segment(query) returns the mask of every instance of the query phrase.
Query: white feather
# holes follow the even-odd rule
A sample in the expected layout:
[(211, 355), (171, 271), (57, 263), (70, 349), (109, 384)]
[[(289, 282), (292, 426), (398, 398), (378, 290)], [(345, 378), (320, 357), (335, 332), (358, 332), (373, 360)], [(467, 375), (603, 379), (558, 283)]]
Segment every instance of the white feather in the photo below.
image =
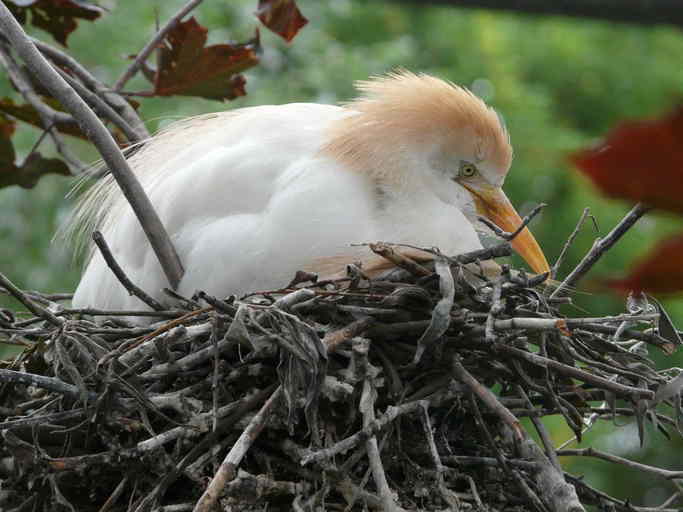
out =
[[(297, 270), (311, 268), (321, 257), (348, 257), (349, 262), (367, 255), (367, 250), (350, 244), (380, 240), (440, 246), (444, 251), (459, 252), (482, 247), (471, 224), (455, 206), (444, 203), (426, 189), (406, 194), (384, 190), (380, 195), (370, 176), (344, 168), (341, 164), (319, 153), (331, 122), (354, 114), (340, 107), (311, 104), (293, 104), (250, 108), (224, 114), (205, 116), (184, 121), (166, 130), (131, 158), (131, 163), (169, 233), (186, 270), (177, 292), (188, 296), (198, 289), (219, 296), (284, 286)], [(117, 261), (137, 285), (158, 299), (163, 299), (162, 288), (168, 285), (155, 256), (128, 204), (111, 182), (99, 186), (86, 200), (80, 214), (96, 220)], [(97, 307), (105, 309), (133, 309), (143, 305), (120, 285), (98, 253), (93, 253), (72, 302), (77, 307)]]

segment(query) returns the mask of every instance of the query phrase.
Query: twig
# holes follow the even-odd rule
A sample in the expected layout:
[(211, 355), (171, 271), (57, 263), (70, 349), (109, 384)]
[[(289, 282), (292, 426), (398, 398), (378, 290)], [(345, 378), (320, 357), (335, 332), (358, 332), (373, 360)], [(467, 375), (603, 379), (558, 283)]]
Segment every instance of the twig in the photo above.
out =
[(234, 479), (237, 473), (237, 468), (245, 455), (266, 424), (274, 406), (283, 394), (283, 387), (279, 386), (252, 419), (224, 459), (216, 473), (195, 506), (194, 512), (210, 512), (213, 508), (226, 484)]
[[(538, 496), (529, 487), (525, 480), (515, 471), (512, 468), (508, 461), (495, 441), (484, 419), (476, 399), (477, 396), (474, 391), (470, 390), (469, 397), (475, 420), (477, 425), (481, 430), (487, 443), (493, 452), (498, 464), (515, 482), (520, 489), (527, 497), (530, 503), (537, 512), (546, 512), (546, 508)], [(514, 432), (509, 429), (508, 432)]]
[(567, 290), (575, 286), (578, 282), (593, 266), (644, 214), (648, 212), (651, 208), (638, 202), (628, 213), (604, 238), (597, 238), (591, 249), (581, 261), (555, 290), (550, 295), (550, 299), (566, 294)]
[(135, 140), (140, 141), (146, 140), (150, 135), (139, 115), (127, 100), (119, 94), (113, 92), (93, 75), (83, 66), (77, 61), (63, 51), (35, 38), (31, 38), (32, 41), (41, 52), (53, 62), (70, 70), (88, 87), (100, 96), (119, 113), (134, 130), (137, 135)]
[(173, 16), (169, 20), (143, 48), (138, 54), (135, 59), (122, 75), (115, 83), (113, 87), (113, 91), (120, 91), (123, 87), (138, 71), (148, 57), (158, 46), (165, 37), (167, 33), (175, 27), (181, 19), (199, 5), (204, 0), (191, 0), (186, 4)]
[[(10, 370), (0, 369), (0, 382), (9, 382), (17, 384), (21, 384), (43, 388), (56, 392), (74, 399), (81, 399), (81, 392), (78, 387), (64, 382), (56, 378), (26, 373)], [(97, 394), (93, 393), (88, 394), (90, 400), (97, 399)]]
[(669, 480), (678, 480), (683, 479), (683, 471), (672, 471), (641, 463), (588, 447), (583, 449), (565, 449), (556, 451), (558, 456), (574, 456), (593, 457), (641, 471)]
[(126, 475), (122, 479), (107, 500), (99, 510), (98, 512), (108, 512), (120, 497), (128, 483), (130, 477)]
[(99, 116), (106, 118), (119, 128), (131, 142), (140, 142), (138, 134), (128, 122), (113, 108), (99, 96), (89, 90), (82, 84), (65, 72), (55, 66), (55, 69), (63, 78)]
[(480, 383), (466, 370), (460, 361), (458, 356), (454, 356), (452, 363), (452, 368), (456, 378), (467, 386), (473, 394), (477, 396), (503, 423), (507, 425), (514, 434), (518, 441), (523, 440), (525, 436), (524, 431), (519, 421), (506, 407), (501, 404), (491, 390)]
[(86, 167), (67, 147), (56, 127), (58, 124), (69, 125), (76, 125), (76, 120), (71, 116), (53, 109), (44, 103), (34, 90), (30, 81), (20, 66), (15, 62), (5, 44), (0, 41), (0, 60), (6, 69), (10, 78), (19, 92), (25, 100), (29, 104), (35, 109), (39, 116), (43, 127), (50, 136), (58, 152), (75, 172), (82, 172)]
[[(369, 363), (368, 358), (369, 344), (368, 340), (361, 340), (353, 345), (354, 353), (359, 353), (358, 371), (364, 376), (359, 408), (363, 418), (363, 428), (366, 428), (375, 422), (375, 400), (377, 395), (372, 382), (372, 377), (369, 373), (368, 368)], [(382, 509), (387, 512), (402, 512), (401, 507), (397, 505), (395, 498), (387, 480), (376, 437), (373, 433), (365, 442), (368, 459), (373, 478), (382, 503)]]
[(151, 308), (156, 311), (162, 311), (166, 309), (164, 306), (136, 285), (128, 278), (123, 270), (113, 256), (109, 247), (101, 232), (96, 230), (92, 234), (92, 238), (99, 249), (103, 258), (118, 280), (126, 289), (130, 295), (136, 296)]
[(389, 244), (380, 242), (369, 244), (370, 249), (375, 253), (389, 261), (395, 265), (408, 271), (414, 275), (424, 277), (433, 273), (411, 258), (392, 248)]
[(503, 230), (498, 226), (487, 218), (482, 216), (478, 216), (478, 220), (484, 224), (498, 236), (508, 242), (510, 242), (516, 238), (527, 226), (533, 219), (547, 204), (543, 203), (540, 203), (527, 215), (523, 218), (521, 223), (514, 232), (507, 232)]
[(499, 343), (496, 346), (496, 350), (507, 353), (533, 364), (550, 368), (558, 372), (611, 391), (621, 396), (629, 396), (635, 398), (641, 398), (650, 399), (654, 398), (654, 392), (650, 390), (620, 384), (604, 378), (579, 369), (539, 355)]
[(512, 255), (512, 249), (509, 242), (505, 242), (488, 248), (480, 249), (452, 257), (449, 258), (452, 264), (459, 264), (464, 265), (475, 262), (502, 257), (506, 257)]
[(555, 263), (552, 267), (550, 275), (550, 279), (556, 279), (558, 271), (560, 267), (563, 262), (568, 250), (574, 241), (581, 229), (584, 223), (590, 212), (590, 208), (586, 207), (583, 212), (573, 231), (569, 237), (564, 244), (560, 253)]
[[(562, 470), (556, 453), (548, 432), (542, 421), (537, 416), (531, 416), (530, 418), (539, 435), (545, 449), (546, 455), (555, 468), (559, 471)], [(518, 393), (523, 399), (525, 401), (528, 408), (533, 408), (533, 405), (523, 388), (519, 385), (514, 386)]]
[(356, 321), (339, 330), (328, 332), (323, 339), (323, 343), (329, 352), (334, 352), (342, 343), (360, 335), (371, 327), (374, 323), (374, 319), (367, 317)]
[(172, 287), (176, 289), (183, 275), (183, 268), (167, 232), (146, 194), (111, 135), (88, 106), (52, 67), (28, 38), (21, 27), (4, 4), (0, 4), (0, 26), (4, 35), (29, 68), (51, 93), (74, 117), (83, 131), (95, 145), (112, 172), (123, 193), (130, 204), (151, 244)]
[(495, 318), (502, 312), (503, 308), (501, 299), (502, 285), (502, 279), (497, 279), (493, 284), (492, 296), (491, 297), (492, 304), (486, 319), (485, 332), (485, 338), (487, 342), (492, 343), (496, 341), (496, 337), (494, 329), (496, 321)]
[(48, 309), (44, 308), (31, 299), (9, 280), (5, 275), (0, 272), (0, 285), (4, 288), (14, 297), (25, 306), (34, 314), (40, 317), (58, 327), (62, 327), (64, 321), (56, 316), (50, 311)]
[(405, 403), (398, 406), (391, 406), (377, 419), (369, 424), (361, 430), (327, 448), (309, 453), (301, 458), (301, 466), (331, 458), (338, 454), (346, 452), (366, 440), (372, 435), (380, 431), (394, 421), (400, 416), (411, 413), (424, 406), (428, 402), (421, 400)]

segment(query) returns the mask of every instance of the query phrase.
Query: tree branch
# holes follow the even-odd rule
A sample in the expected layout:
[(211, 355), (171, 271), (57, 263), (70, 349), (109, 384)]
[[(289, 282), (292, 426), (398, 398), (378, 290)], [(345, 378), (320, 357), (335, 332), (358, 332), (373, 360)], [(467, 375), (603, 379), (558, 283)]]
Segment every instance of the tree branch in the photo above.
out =
[(174, 28), (181, 19), (199, 5), (204, 0), (190, 0), (187, 4), (180, 9), (157, 33), (142, 49), (131, 64), (113, 86), (114, 91), (120, 91), (127, 82), (135, 75), (152, 52), (157, 48), (159, 44), (165, 37), (168, 32)]
[(605, 237), (596, 239), (591, 249), (582, 260), (553, 292), (550, 296), (551, 299), (565, 294), (566, 290), (574, 286), (594, 265), (602, 256), (606, 252), (646, 213), (652, 208), (638, 203), (628, 213)]
[(182, 264), (162, 223), (150, 201), (109, 132), (102, 124), (94, 113), (80, 97), (49, 64), (26, 35), (21, 27), (4, 4), (0, 4), (0, 27), (13, 48), (39, 80), (64, 107), (71, 112), (81, 128), (88, 136), (101, 154), (135, 213), (172, 287), (176, 289), (183, 275)]

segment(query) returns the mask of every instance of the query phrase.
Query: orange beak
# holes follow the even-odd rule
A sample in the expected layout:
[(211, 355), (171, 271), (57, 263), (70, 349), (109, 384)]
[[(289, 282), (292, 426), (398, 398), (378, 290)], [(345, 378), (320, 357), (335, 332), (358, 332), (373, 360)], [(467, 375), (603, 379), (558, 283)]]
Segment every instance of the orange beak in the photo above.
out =
[[(508, 232), (513, 232), (522, 224), (522, 220), (507, 197), (501, 189), (496, 187), (483, 187), (475, 189), (470, 187), (466, 187), (473, 195), (478, 213), (492, 221), (500, 228)], [(549, 272), (550, 268), (543, 252), (531, 232), (525, 227), (511, 242), (513, 249), (522, 256), (534, 272), (541, 273)]]

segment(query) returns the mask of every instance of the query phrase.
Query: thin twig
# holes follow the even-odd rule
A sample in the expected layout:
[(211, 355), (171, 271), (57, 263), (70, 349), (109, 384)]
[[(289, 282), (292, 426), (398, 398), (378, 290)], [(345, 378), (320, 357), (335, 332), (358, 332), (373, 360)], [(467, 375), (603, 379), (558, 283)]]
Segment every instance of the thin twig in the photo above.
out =
[(138, 71), (142, 65), (153, 51), (157, 48), (168, 32), (174, 28), (183, 18), (204, 0), (191, 0), (186, 4), (174, 15), (167, 22), (143, 48), (138, 54), (132, 63), (115, 83), (113, 87), (113, 91), (120, 91), (124, 86)]
[(57, 125), (76, 125), (76, 120), (68, 114), (55, 110), (44, 103), (40, 97), (34, 90), (30, 81), (22, 69), (13, 59), (5, 44), (0, 41), (0, 61), (6, 69), (13, 83), (26, 102), (32, 106), (37, 112), (43, 127), (50, 136), (58, 152), (69, 165), (73, 172), (79, 173), (86, 169), (85, 165), (71, 152), (62, 139), (62, 135), (57, 131)]
[(14, 297), (31, 311), (31, 312), (58, 327), (62, 327), (64, 321), (53, 314), (52, 312), (36, 303), (36, 301), (32, 300), (4, 275), (0, 271), (0, 285), (4, 288)]
[[(0, 382), (8, 382), (38, 387), (50, 390), (56, 392), (74, 399), (81, 399), (81, 392), (78, 387), (64, 382), (59, 379), (40, 375), (26, 373), (10, 370), (0, 369)], [(97, 398), (96, 393), (90, 393), (88, 397), (92, 400)]]
[(575, 286), (578, 282), (617, 241), (646, 213), (652, 209), (638, 202), (626, 215), (605, 237), (596, 239), (591, 249), (581, 261), (570, 273), (558, 287), (554, 290), (550, 296), (551, 299), (566, 294), (567, 290)]
[(167, 309), (164, 306), (132, 282), (127, 276), (114, 257), (105, 239), (101, 232), (96, 230), (92, 234), (92, 238), (99, 249), (103, 258), (120, 283), (125, 287), (129, 294), (137, 297), (155, 311), (162, 311)]
[(516, 238), (528, 225), (533, 219), (547, 204), (543, 203), (540, 203), (527, 215), (522, 220), (521, 224), (516, 228), (514, 232), (506, 232), (487, 218), (482, 216), (478, 216), (478, 220), (484, 224), (498, 236), (508, 242), (510, 242)]
[(556, 279), (559, 269), (563, 262), (568, 250), (574, 241), (581, 229), (590, 212), (590, 207), (585, 207), (583, 212), (573, 231), (562, 247), (560, 254), (552, 267), (550, 275), (550, 279)]
[(588, 447), (583, 449), (565, 449), (556, 451), (558, 456), (574, 456), (593, 457), (651, 474), (669, 480), (679, 480), (683, 479), (683, 471), (673, 471), (629, 460), (625, 458)]
[(237, 468), (245, 455), (266, 424), (273, 408), (283, 394), (283, 387), (279, 386), (252, 419), (224, 459), (216, 473), (195, 506), (194, 512), (208, 512), (212, 510), (226, 484), (234, 479), (237, 473)]
[(130, 204), (151, 244), (172, 287), (176, 289), (183, 275), (183, 267), (166, 230), (146, 194), (111, 135), (88, 106), (52, 67), (36, 48), (4, 4), (0, 4), (0, 26), (4, 35), (10, 42), (13, 48), (25, 62), (29, 69), (64, 107), (69, 110), (83, 131), (96, 146), (114, 176), (124, 195)]
[(33, 37), (31, 40), (43, 54), (55, 63), (70, 70), (89, 88), (101, 97), (119, 113), (134, 130), (137, 135), (135, 140), (140, 141), (148, 139), (150, 135), (143, 121), (128, 101), (122, 96), (112, 91), (101, 82), (77, 61), (63, 51)]

